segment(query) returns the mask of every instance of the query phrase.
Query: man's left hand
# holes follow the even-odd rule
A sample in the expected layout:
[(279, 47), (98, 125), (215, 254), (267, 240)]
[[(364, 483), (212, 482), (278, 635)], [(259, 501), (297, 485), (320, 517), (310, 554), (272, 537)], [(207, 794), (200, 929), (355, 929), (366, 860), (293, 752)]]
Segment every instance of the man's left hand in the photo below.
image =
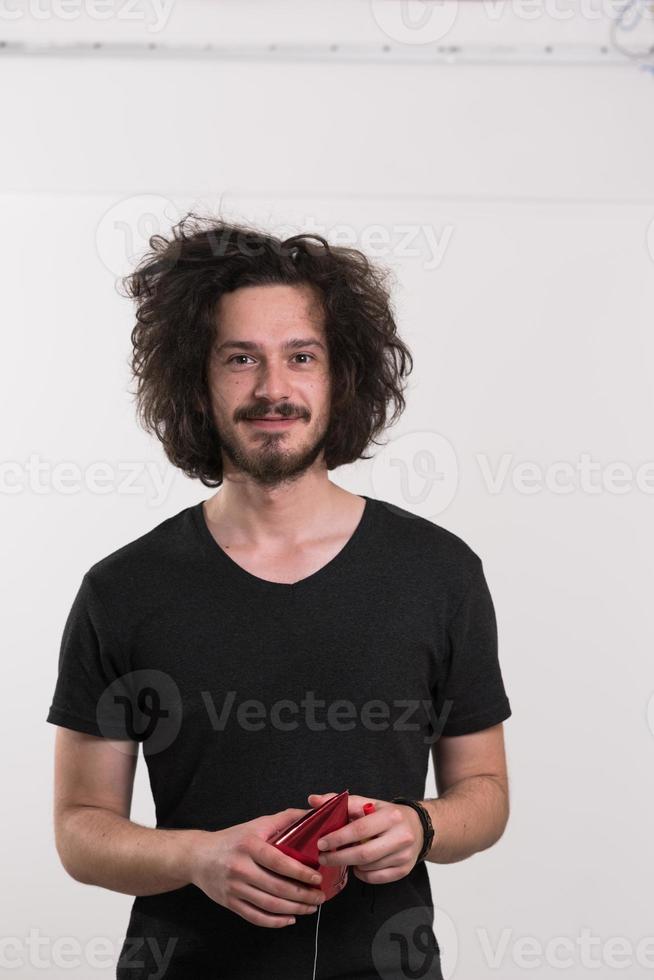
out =
[[(352, 866), (354, 875), (366, 883), (384, 883), (398, 880), (406, 876), (414, 867), (423, 843), (423, 832), (421, 820), (414, 809), (406, 805), (350, 794), (348, 798), (350, 822), (344, 828), (328, 833), (317, 842), (326, 841), (326, 849), (320, 853), (319, 864), (328, 866), (347, 865)], [(309, 794), (308, 801), (311, 808), (316, 808), (337, 794), (332, 792), (321, 794)], [(363, 816), (363, 805), (368, 802), (375, 802), (375, 812)]]

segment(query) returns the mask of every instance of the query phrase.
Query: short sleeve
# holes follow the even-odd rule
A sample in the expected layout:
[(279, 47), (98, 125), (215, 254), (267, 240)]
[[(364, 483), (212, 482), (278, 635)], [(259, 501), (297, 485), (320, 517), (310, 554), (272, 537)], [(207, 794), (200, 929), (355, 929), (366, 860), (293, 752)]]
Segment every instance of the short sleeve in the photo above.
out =
[(121, 725), (114, 706), (107, 711), (106, 705), (120, 703), (122, 679), (126, 676), (121, 652), (100, 598), (86, 573), (83, 578), (66, 620), (61, 640), (58, 665), (58, 674), (51, 704), (46, 719), (49, 723), (106, 738), (129, 738), (125, 725)]
[(465, 593), (448, 626), (446, 664), (434, 698), (439, 733), (446, 736), (467, 734), (487, 728), (506, 720), (512, 713), (504, 685), (498, 655), (498, 637), (495, 611), (480, 559)]

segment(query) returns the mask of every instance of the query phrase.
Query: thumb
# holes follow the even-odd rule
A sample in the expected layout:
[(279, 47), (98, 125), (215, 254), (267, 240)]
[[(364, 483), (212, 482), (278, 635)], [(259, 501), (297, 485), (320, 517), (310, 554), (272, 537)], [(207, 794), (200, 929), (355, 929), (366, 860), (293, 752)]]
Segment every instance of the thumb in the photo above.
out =
[(307, 798), (310, 804), (312, 800), (322, 803), (331, 798), (337, 795), (335, 792), (328, 792), (330, 793), (316, 794), (309, 794)]
[(265, 825), (265, 833), (270, 834), (286, 829), (292, 823), (309, 812), (307, 809), (295, 808), (288, 808), (273, 814), (268, 814), (260, 818)]

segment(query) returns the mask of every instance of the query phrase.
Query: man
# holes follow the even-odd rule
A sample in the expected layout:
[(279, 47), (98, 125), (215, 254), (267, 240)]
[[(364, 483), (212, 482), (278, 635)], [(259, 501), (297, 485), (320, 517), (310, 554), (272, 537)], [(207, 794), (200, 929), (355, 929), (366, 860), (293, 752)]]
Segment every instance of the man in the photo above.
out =
[[(384, 277), (357, 250), (331, 247), (319, 236), (294, 236), (285, 242), (252, 228), (186, 216), (166, 239), (161, 235), (126, 284), (137, 304), (132, 363), (141, 420), (160, 439), (171, 463), (219, 492), (181, 511), (93, 565), (84, 576), (64, 629), (56, 687), (47, 720), (57, 726), (55, 836), (62, 864), (76, 880), (136, 896), (116, 973), (118, 978), (268, 980), (423, 977), (442, 978), (426, 861), (457, 862), (497, 842), (507, 823), (509, 803), (502, 723), (511, 713), (499, 666), (495, 614), (479, 556), (453, 532), (383, 501), (347, 492), (329, 480), (327, 471), (356, 460), (404, 406), (403, 379), (412, 368), (411, 354), (397, 334)], [(327, 835), (322, 864), (349, 867), (347, 886), (321, 908), (320, 875), (268, 843), (275, 833), (344, 788), (349, 790), (349, 824)], [(156, 809), (157, 828), (145, 828), (128, 819), (138, 744), (142, 744)], [(434, 759), (439, 798), (423, 801), (430, 750)]]

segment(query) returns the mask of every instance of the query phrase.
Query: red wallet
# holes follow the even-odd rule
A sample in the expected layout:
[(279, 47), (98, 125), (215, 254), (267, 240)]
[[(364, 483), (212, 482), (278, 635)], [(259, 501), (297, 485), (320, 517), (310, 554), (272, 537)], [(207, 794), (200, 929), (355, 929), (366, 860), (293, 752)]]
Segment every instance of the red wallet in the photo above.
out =
[(320, 865), (318, 859), (320, 852), (317, 847), (317, 841), (322, 837), (349, 824), (348, 801), (348, 790), (346, 789), (327, 801), (319, 807), (304, 815), (277, 834), (268, 841), (287, 855), (316, 870), (322, 875), (322, 882), (319, 888), (326, 894), (326, 901), (339, 893), (348, 882), (348, 865), (332, 866)]

